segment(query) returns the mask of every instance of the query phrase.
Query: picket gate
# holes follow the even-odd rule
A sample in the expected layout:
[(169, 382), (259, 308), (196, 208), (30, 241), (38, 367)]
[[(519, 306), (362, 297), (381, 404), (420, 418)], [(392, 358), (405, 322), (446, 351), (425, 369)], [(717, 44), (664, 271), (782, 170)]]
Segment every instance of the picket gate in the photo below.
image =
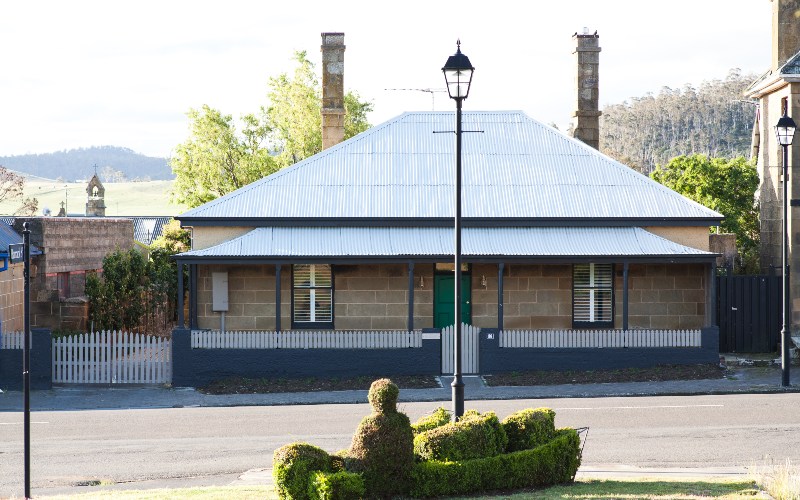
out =
[(169, 339), (147, 335), (118, 331), (101, 331), (52, 339), (52, 382), (66, 384), (161, 384), (170, 383), (172, 378), (171, 351), (171, 344)]
[[(461, 334), (461, 370), (462, 374), (479, 374), (479, 348), (480, 328), (468, 324), (462, 323)], [(442, 355), (441, 362), (441, 374), (446, 375), (454, 373), (455, 358), (454, 333), (455, 325), (451, 325), (442, 329), (441, 336)]]

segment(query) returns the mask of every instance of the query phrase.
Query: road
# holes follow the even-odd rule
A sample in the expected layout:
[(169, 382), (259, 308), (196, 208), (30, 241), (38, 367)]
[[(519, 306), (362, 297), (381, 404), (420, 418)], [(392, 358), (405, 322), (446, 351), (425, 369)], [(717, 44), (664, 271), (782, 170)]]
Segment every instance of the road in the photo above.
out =
[[(32, 491), (36, 495), (96, 481), (147, 485), (146, 481), (173, 478), (236, 476), (250, 469), (270, 467), (273, 450), (290, 441), (306, 441), (332, 452), (347, 447), (359, 420), (370, 411), (367, 405), (286, 406), (33, 412), (31, 417)], [(555, 409), (557, 426), (590, 427), (584, 451), (583, 466), (615, 464), (642, 467), (746, 467), (764, 464), (764, 456), (800, 463), (800, 393), (778, 394), (489, 401), (467, 401), (466, 409), (495, 410), (500, 418), (521, 408), (546, 406)], [(22, 412), (0, 412), (0, 497), (22, 496), (23, 458)], [(400, 403), (400, 407), (413, 421), (436, 407), (439, 403)]]

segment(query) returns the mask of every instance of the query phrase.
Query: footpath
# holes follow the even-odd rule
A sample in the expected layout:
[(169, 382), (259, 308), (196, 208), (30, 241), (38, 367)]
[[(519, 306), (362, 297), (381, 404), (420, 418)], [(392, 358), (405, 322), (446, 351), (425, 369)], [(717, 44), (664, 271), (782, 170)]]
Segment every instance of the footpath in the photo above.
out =
[[(109, 386), (64, 386), (42, 391), (31, 391), (31, 410), (39, 411), (204, 407), (239, 406), (262, 406), (367, 403), (367, 390), (295, 393), (211, 395), (202, 393), (193, 388), (146, 386), (113, 385)], [(464, 376), (466, 400), (547, 399), (562, 398), (610, 397), (712, 394), (800, 392), (800, 366), (793, 365), (794, 383), (788, 388), (781, 387), (781, 371), (779, 365), (753, 366), (754, 362), (729, 358), (727, 377), (718, 379), (554, 385), (546, 386), (488, 386), (479, 376)], [(452, 395), (450, 385), (452, 377), (440, 377), (441, 387), (425, 389), (401, 389), (400, 400), (406, 402), (424, 402), (449, 401)], [(23, 397), (20, 391), (0, 392), (0, 412), (23, 411)]]

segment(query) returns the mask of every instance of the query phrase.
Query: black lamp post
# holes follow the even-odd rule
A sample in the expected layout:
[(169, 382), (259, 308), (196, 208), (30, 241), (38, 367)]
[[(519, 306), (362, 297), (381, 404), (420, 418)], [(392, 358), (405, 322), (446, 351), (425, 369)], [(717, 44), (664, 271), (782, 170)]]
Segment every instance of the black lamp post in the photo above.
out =
[(783, 322), (781, 334), (782, 353), (781, 357), (782, 373), (781, 386), (786, 387), (790, 386), (790, 352), (789, 348), (791, 323), (790, 274), (788, 224), (788, 206), (789, 202), (788, 195), (789, 174), (788, 165), (788, 149), (792, 142), (796, 128), (796, 124), (785, 112), (775, 127), (777, 139), (783, 150), (783, 201), (782, 256), (783, 274), (782, 278), (783, 290)]
[(455, 232), (454, 275), (454, 305), (455, 309), (454, 342), (454, 376), (452, 384), (453, 419), (458, 420), (464, 413), (464, 386), (461, 370), (461, 265), (461, 167), (462, 101), (468, 97), (472, 76), (475, 68), (471, 64), (467, 56), (460, 52), (460, 40), (457, 40), (457, 53), (448, 58), (443, 70), (449, 96), (456, 101), (456, 158), (455, 181), (455, 214), (454, 218)]

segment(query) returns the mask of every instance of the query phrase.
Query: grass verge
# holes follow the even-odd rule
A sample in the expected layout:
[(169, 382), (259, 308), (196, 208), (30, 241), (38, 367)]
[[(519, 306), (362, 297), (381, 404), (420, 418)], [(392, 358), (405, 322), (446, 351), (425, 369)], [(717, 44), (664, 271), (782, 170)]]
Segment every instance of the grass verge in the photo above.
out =
[[(452, 497), (452, 500), (457, 498), (482, 499), (508, 499), (519, 500), (535, 498), (540, 500), (599, 499), (639, 499), (646, 500), (703, 499), (712, 498), (720, 500), (729, 500), (769, 498), (761, 493), (753, 481), (708, 480), (688, 481), (662, 481), (604, 480), (586, 479), (577, 481), (573, 484), (553, 487), (541, 490), (528, 490), (512, 492), (500, 492), (468, 497)], [(135, 491), (131, 490), (124, 491), (105, 490), (83, 494), (37, 498), (90, 500), (99, 499), (125, 500), (138, 499), (172, 500), (187, 499), (219, 500), (232, 498), (241, 499), (276, 499), (277, 495), (271, 486), (229, 486)]]

